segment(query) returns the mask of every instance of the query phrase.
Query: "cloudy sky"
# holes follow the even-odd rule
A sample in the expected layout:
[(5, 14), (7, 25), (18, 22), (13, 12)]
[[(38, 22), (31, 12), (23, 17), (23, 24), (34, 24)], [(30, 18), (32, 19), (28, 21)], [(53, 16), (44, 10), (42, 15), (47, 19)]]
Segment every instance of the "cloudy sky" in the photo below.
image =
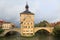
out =
[(60, 0), (0, 0), (0, 19), (7, 21), (9, 21), (15, 23), (17, 25), (19, 25), (20, 15), (19, 14), (25, 10), (26, 1), (27, 3), (28, 1), (29, 9), (29, 10), (35, 14), (35, 23), (37, 23), (43, 20), (47, 20), (49, 22), (55, 22), (60, 21)]

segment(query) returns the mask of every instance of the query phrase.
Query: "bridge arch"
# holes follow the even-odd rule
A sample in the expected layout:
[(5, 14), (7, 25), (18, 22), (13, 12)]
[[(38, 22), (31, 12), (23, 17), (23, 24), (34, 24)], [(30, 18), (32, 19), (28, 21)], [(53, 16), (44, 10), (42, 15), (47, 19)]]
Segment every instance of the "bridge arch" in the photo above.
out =
[[(45, 29), (40, 29), (40, 30), (38, 30), (35, 32), (35, 36), (36, 34), (42, 34), (43, 33), (43, 34), (50, 34), (50, 32), (48, 30)], [(40, 32), (40, 33), (39, 32)], [(42, 33), (41, 32), (42, 32)]]
[(50, 33), (52, 33), (52, 28), (46, 27), (36, 27), (35, 29), (35, 33), (40, 30), (44, 30)]
[(11, 30), (5, 30), (3, 33), (4, 36), (8, 33), (12, 31), (12, 32), (16, 32), (20, 34), (21, 34), (20, 31), (20, 29), (17, 30), (15, 29)]
[(18, 31), (9, 31), (7, 32), (6, 32), (4, 36), (6, 36), (10, 34), (12, 32), (13, 32), (13, 34), (19, 33), (17, 34), (21, 35)]

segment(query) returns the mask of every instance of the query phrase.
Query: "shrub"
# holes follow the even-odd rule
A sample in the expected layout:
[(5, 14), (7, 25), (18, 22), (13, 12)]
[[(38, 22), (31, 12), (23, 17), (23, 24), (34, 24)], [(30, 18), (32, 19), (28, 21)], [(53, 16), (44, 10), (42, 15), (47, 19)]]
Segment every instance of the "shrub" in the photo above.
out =
[(4, 33), (4, 30), (0, 28), (0, 35), (3, 31)]
[(54, 35), (56, 36), (60, 36), (60, 25), (56, 25), (53, 30)]

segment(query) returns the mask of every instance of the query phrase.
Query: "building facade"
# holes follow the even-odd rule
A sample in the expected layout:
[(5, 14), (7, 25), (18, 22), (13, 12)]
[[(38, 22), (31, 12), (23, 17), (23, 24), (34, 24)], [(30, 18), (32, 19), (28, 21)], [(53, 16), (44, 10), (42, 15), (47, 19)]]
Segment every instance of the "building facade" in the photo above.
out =
[(4, 22), (2, 25), (2, 29), (10, 29), (14, 28), (14, 24), (10, 22)]
[(25, 7), (26, 9), (24, 12), (20, 13), (20, 21), (21, 31), (21, 35), (24, 36), (30, 36), (34, 35), (34, 13), (32, 13), (29, 11), (29, 7), (27, 3)]

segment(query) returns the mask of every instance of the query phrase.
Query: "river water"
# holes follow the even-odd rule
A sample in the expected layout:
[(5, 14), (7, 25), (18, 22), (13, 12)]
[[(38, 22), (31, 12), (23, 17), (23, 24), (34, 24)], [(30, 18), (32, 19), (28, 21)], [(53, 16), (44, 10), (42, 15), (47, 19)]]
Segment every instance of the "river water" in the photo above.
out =
[(22, 37), (19, 35), (9, 35), (11, 36), (0, 37), (0, 40), (60, 40), (60, 37), (55, 37), (51, 35), (37, 35), (33, 37), (28, 37), (30, 38), (26, 37)]

